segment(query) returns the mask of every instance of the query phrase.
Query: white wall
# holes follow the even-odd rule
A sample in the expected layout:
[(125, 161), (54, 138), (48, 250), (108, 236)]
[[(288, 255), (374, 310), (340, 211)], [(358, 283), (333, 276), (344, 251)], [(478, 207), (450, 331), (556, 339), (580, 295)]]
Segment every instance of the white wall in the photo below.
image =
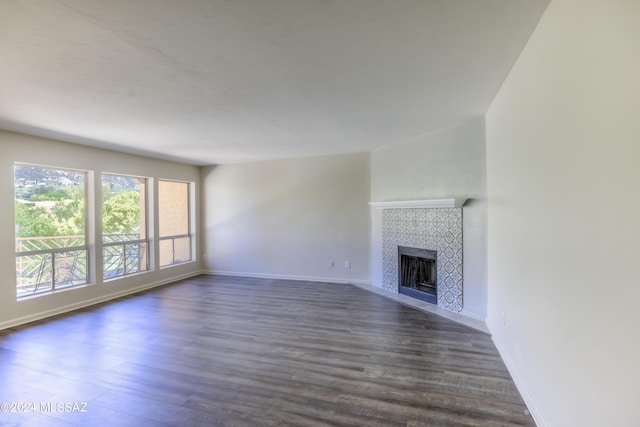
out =
[(640, 289), (638, 277), (640, 229), (640, 118), (640, 3), (636, 0), (553, 0), (486, 116), (488, 191), (488, 323), (495, 339), (539, 425), (558, 426), (640, 426), (638, 403), (640, 376)]
[[(457, 197), (470, 199), (463, 211), (463, 314), (484, 320), (486, 313), (486, 249), (485, 226), (485, 131), (483, 118), (478, 118), (425, 135), (410, 141), (374, 150), (371, 155), (371, 201), (384, 201), (430, 199)], [(372, 208), (372, 281), (375, 286), (382, 286), (381, 212)]]
[[(369, 240), (370, 228), (368, 203), (369, 185), (369, 155), (364, 153), (326, 156), (216, 166), (203, 169), (203, 216), (206, 227), (204, 251), (207, 255), (206, 267), (209, 271), (246, 275), (300, 278), (348, 282), (369, 283)], [(344, 269), (344, 260), (351, 261), (351, 269)], [(328, 267), (331, 261), (335, 262), (335, 268)]]
[[(14, 190), (14, 162), (30, 163), (39, 165), (95, 171), (97, 197), (101, 197), (99, 180), (102, 172), (134, 175), (148, 177), (190, 181), (200, 185), (200, 171), (198, 167), (119, 153), (8, 132), (0, 131), (0, 202), (3, 207), (0, 211), (0, 329), (107, 299), (198, 273), (200, 269), (199, 262), (194, 262), (125, 277), (105, 283), (99, 276), (93, 285), (84, 286), (27, 299), (16, 301)], [(197, 200), (194, 219), (199, 228), (199, 205)]]

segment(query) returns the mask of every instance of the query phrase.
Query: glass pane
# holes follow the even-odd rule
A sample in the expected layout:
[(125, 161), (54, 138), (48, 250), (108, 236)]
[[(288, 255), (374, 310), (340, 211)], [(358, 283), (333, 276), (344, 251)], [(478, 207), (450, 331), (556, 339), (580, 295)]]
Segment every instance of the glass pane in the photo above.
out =
[(85, 173), (76, 171), (21, 165), (15, 165), (14, 170), (16, 252), (44, 250), (85, 245)]
[(87, 250), (78, 250), (52, 254), (55, 261), (55, 289), (60, 289), (87, 283)]
[[(76, 251), (56, 252), (42, 254), (18, 256), (16, 260), (17, 290), (17, 297), (22, 297), (50, 291), (57, 289), (62, 289), (87, 283), (87, 250), (77, 250)], [(51, 281), (55, 278), (55, 287)]]
[(127, 274), (145, 271), (148, 269), (147, 244), (145, 243), (132, 243), (125, 246), (126, 261), (125, 266)]
[(189, 234), (189, 184), (182, 182), (158, 181), (158, 188), (159, 212), (159, 233), (160, 237), (164, 237)]
[(108, 279), (124, 275), (124, 245), (117, 245), (115, 246), (108, 246), (103, 248), (103, 278)]
[(18, 297), (22, 297), (87, 283), (87, 251), (83, 249), (70, 251), (64, 249), (69, 248), (86, 246), (85, 233), (85, 190), (86, 174), (82, 172), (26, 165), (14, 165), (15, 248), (17, 253), (16, 262), (16, 287)]
[(16, 238), (16, 252), (23, 252), (60, 249), (70, 247), (77, 247), (84, 246), (85, 242), (84, 236), (64, 236), (60, 237), (36, 237)]
[(137, 243), (126, 243), (107, 246), (103, 248), (103, 278), (108, 279), (148, 270), (148, 246), (146, 242), (139, 242)]
[[(189, 194), (189, 183), (164, 181), (158, 181), (158, 188), (159, 212), (158, 218), (159, 222), (159, 236), (164, 239), (160, 240), (159, 254), (161, 267), (189, 261), (192, 259), (191, 254), (191, 242), (189, 220), (190, 215)], [(178, 237), (186, 235), (188, 237)]]
[(174, 241), (174, 264), (177, 263), (187, 262), (191, 260), (191, 237), (184, 237), (182, 238), (176, 238)]
[(191, 254), (191, 236), (186, 237), (172, 238), (164, 239), (160, 241), (160, 266), (162, 267), (190, 261), (192, 259)]
[(102, 175), (102, 219), (103, 243), (146, 239), (146, 179), (142, 178), (108, 175)]
[(51, 254), (41, 254), (35, 255), (20, 256), (16, 258), (17, 292), (17, 297), (24, 297), (39, 292), (48, 291), (52, 289), (51, 276), (52, 269), (51, 260)]
[(168, 266), (173, 264), (173, 242), (171, 238), (166, 240), (160, 240), (159, 244), (160, 262), (160, 267)]

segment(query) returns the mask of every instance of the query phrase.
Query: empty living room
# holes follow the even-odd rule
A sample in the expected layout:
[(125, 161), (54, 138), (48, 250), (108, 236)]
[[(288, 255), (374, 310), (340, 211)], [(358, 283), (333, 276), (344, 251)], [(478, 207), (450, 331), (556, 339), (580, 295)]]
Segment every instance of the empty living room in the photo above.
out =
[(0, 2), (0, 204), (0, 405), (0, 426), (518, 426), (563, 427), (640, 426), (636, 390), (640, 380), (640, 290), (636, 268), (640, 254), (640, 119), (640, 2), (634, 0), (140, 0), (9, 0)]

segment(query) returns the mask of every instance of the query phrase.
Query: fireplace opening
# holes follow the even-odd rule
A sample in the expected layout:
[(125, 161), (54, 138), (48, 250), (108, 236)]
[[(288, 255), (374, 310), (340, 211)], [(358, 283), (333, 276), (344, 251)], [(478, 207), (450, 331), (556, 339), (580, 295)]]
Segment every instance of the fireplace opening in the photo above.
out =
[(437, 251), (410, 247), (398, 246), (398, 291), (403, 294), (435, 304), (437, 304)]

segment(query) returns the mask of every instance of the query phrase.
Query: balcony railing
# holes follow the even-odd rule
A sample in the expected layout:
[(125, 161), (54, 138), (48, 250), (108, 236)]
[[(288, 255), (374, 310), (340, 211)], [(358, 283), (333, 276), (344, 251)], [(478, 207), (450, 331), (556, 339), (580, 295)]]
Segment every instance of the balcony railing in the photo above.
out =
[(55, 237), (49, 238), (30, 238), (16, 239), (16, 262), (17, 294), (19, 298), (29, 295), (48, 292), (58, 289), (62, 289), (87, 283), (87, 250), (83, 236), (65, 236), (59, 238)]
[[(86, 284), (87, 280), (88, 253), (84, 236), (58, 236), (54, 237), (40, 237), (16, 238), (16, 260), (17, 294), (18, 298)], [(148, 260), (147, 241), (139, 239), (139, 234), (116, 234), (104, 236), (103, 251), (103, 277), (107, 279), (148, 270)]]
[(140, 272), (148, 270), (148, 241), (140, 238), (139, 234), (116, 234), (103, 236), (103, 279), (110, 279)]
[[(18, 298), (86, 284), (88, 279), (88, 251), (84, 236), (58, 236), (54, 237), (16, 238), (16, 282)], [(114, 234), (103, 236), (103, 278), (107, 280), (148, 270), (149, 266), (148, 241), (140, 238), (140, 234)], [(160, 251), (160, 267), (167, 267), (171, 265), (187, 262), (192, 259), (191, 243), (192, 235), (177, 235), (175, 236), (164, 236), (159, 239)]]
[(16, 238), (16, 253), (39, 251), (44, 250), (52, 250), (63, 249), (71, 247), (83, 247), (85, 244), (85, 236), (57, 236), (55, 237), (38, 237)]

